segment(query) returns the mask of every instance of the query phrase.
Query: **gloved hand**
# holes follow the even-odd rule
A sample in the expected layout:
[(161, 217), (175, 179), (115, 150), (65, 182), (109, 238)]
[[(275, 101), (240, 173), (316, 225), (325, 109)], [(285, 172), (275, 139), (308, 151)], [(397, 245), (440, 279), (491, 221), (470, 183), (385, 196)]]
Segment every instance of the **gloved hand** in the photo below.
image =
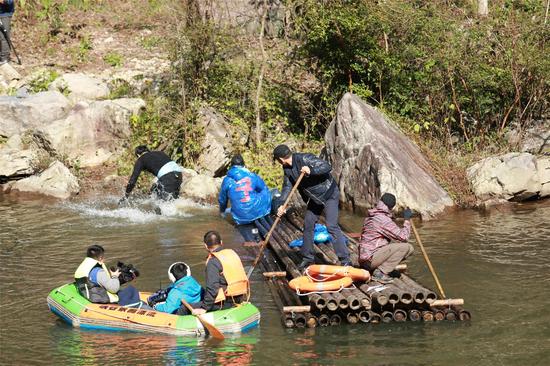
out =
[(406, 208), (403, 213), (403, 217), (405, 220), (409, 220), (412, 216), (413, 215), (412, 211), (408, 208)]

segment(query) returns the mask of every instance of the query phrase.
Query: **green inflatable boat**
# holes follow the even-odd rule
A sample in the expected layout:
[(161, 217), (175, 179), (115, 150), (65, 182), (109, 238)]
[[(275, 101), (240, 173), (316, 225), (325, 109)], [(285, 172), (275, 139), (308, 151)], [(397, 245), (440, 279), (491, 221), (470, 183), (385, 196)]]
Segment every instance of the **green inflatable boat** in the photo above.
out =
[[(204, 336), (206, 331), (198, 319), (192, 315), (179, 316), (155, 311), (126, 307), (115, 304), (98, 304), (92, 303), (80, 295), (74, 283), (70, 283), (57, 288), (51, 291), (47, 298), (47, 302), (51, 311), (65, 321), (75, 327), (92, 329), (146, 331), (185, 336)], [(224, 334), (232, 334), (245, 332), (259, 325), (260, 319), (260, 311), (252, 304), (247, 302), (228, 309), (206, 313), (203, 318), (215, 326)], [(142, 293), (141, 297), (148, 297), (148, 293)]]

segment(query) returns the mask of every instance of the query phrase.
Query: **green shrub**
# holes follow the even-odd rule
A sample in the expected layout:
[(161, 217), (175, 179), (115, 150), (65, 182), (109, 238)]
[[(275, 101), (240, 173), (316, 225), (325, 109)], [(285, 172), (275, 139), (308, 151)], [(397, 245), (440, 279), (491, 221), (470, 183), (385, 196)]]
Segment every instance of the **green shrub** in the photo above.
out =
[(49, 90), (47, 89), (53, 81), (59, 77), (58, 71), (53, 70), (40, 70), (29, 82), (29, 89), (32, 93), (36, 93)]
[(115, 51), (114, 52), (110, 52), (105, 55), (104, 54), (103, 60), (108, 64), (113, 67), (118, 67), (122, 65), (123, 63), (123, 56), (119, 53)]

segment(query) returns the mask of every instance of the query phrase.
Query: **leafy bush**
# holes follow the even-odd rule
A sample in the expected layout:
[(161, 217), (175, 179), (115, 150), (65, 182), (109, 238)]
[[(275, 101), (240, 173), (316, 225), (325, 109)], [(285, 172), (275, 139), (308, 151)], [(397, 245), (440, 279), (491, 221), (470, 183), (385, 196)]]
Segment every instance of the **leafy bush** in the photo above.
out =
[(113, 67), (117, 67), (122, 66), (123, 62), (123, 57), (120, 53), (116, 52), (110, 52), (105, 55), (104, 54), (103, 60), (108, 64)]
[(36, 93), (49, 90), (47, 89), (53, 81), (59, 77), (58, 71), (53, 70), (42, 70), (35, 74), (29, 82), (29, 89), (32, 93)]

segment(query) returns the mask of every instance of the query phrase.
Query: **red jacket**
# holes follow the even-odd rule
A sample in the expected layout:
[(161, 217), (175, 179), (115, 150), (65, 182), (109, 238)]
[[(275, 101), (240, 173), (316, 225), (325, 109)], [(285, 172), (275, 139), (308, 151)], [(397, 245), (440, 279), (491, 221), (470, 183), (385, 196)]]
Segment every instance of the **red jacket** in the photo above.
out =
[(378, 201), (377, 207), (368, 211), (368, 215), (364, 220), (359, 247), (359, 261), (362, 262), (370, 261), (374, 253), (380, 248), (390, 244), (391, 240), (406, 242), (410, 236), (411, 226), (409, 219), (405, 221), (403, 228), (401, 228), (393, 222), (391, 211), (388, 208), (382, 201)]

